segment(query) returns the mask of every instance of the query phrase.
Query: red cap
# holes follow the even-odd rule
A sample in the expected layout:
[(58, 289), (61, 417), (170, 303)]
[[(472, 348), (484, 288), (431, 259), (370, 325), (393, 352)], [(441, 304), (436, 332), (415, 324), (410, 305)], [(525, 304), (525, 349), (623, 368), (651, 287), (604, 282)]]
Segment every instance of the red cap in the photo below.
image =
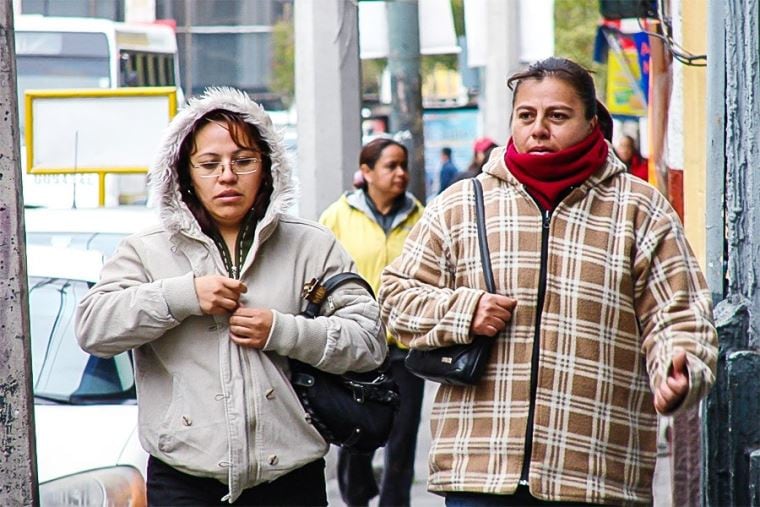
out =
[(474, 151), (477, 152), (483, 153), (489, 148), (497, 145), (493, 140), (487, 137), (483, 137), (476, 140), (474, 144)]

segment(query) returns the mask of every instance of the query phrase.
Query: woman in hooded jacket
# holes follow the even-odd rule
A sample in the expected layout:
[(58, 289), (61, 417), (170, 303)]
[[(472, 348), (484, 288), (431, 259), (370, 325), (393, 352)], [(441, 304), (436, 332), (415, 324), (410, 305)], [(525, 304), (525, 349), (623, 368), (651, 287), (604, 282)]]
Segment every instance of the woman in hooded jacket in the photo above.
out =
[(131, 349), (134, 353), (141, 444), (149, 454), (147, 489), (149, 505), (210, 505), (222, 502), (251, 505), (327, 505), (323, 458), (329, 447), (312, 424), (289, 383), (288, 357), (333, 373), (370, 370), (382, 363), (387, 350), (376, 301), (359, 285), (344, 285), (331, 295), (320, 316), (312, 320), (299, 315), (305, 305), (300, 293), (305, 283), (355, 269), (352, 260), (330, 232), (318, 224), (287, 215), (294, 194), (284, 144), (264, 110), (240, 91), (218, 87), (191, 101), (170, 123), (149, 176), (160, 204), (160, 225), (126, 238), (103, 268), (99, 281), (78, 305), (77, 332), (81, 347), (92, 354), (106, 358)]

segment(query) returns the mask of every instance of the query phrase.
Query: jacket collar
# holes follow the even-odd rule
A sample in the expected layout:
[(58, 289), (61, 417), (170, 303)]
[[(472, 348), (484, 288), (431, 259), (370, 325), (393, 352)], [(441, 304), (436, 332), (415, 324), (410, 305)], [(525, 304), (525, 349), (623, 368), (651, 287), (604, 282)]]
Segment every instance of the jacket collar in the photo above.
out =
[[(363, 189), (359, 189), (352, 192), (345, 193), (343, 197), (349, 206), (359, 211), (367, 216), (372, 222), (377, 222), (371, 209), (366, 200), (368, 197)], [(409, 217), (421, 205), (411, 193), (406, 192), (403, 206), (399, 209), (394, 218), (391, 227), (391, 231), (395, 228)]]

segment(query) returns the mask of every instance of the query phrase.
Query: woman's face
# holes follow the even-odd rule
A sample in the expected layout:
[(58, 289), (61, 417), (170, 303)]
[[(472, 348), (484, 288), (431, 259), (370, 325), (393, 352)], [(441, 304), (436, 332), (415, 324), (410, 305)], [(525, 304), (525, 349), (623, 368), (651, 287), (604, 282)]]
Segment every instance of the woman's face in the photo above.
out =
[[(210, 122), (197, 131), (195, 138), (195, 150), (190, 157), (190, 172), (192, 185), (200, 202), (216, 223), (220, 229), (238, 228), (246, 215), (252, 207), (261, 184), (263, 167), (261, 160), (262, 155), (253, 142), (247, 143), (251, 148), (242, 148), (235, 144), (227, 128), (221, 124)], [(254, 169), (254, 172), (239, 175), (231, 170), (231, 161), (251, 158), (260, 159), (249, 170)], [(224, 164), (222, 172), (215, 171), (214, 176), (203, 177), (207, 172), (192, 166), (214, 162)]]
[(407, 160), (404, 152), (399, 146), (393, 145), (388, 145), (382, 151), (380, 156), (372, 169), (365, 164), (361, 167), (364, 178), (367, 184), (370, 189), (393, 198), (397, 197), (405, 192), (409, 181), (409, 175), (407, 169)]
[(596, 124), (596, 117), (589, 120), (585, 118), (585, 108), (578, 94), (572, 86), (560, 79), (548, 77), (541, 80), (529, 79), (520, 83), (515, 98), (512, 116), (512, 137), (516, 150), (520, 153), (529, 153), (539, 155), (559, 151), (574, 145), (588, 136)]
[(634, 147), (633, 142), (630, 138), (626, 137), (622, 137), (619, 141), (615, 149), (618, 156), (624, 163), (630, 162), (633, 157), (634, 151)]

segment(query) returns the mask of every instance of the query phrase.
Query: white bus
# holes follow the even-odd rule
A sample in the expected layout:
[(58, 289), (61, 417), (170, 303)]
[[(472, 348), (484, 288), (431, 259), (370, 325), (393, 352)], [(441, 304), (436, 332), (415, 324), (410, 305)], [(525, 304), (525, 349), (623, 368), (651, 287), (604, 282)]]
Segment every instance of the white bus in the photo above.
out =
[[(176, 35), (173, 29), (167, 25), (126, 23), (97, 18), (47, 17), (39, 15), (19, 15), (14, 22), (20, 132), (25, 132), (24, 91), (34, 89), (69, 89), (137, 87), (150, 86), (176, 86), (178, 94), (178, 103), (183, 102), (179, 84), (179, 71)], [(80, 206), (89, 206), (96, 201), (96, 179), (89, 175), (70, 175), (61, 177), (39, 176), (24, 179), (26, 202), (32, 205), (58, 207), (83, 200)], [(137, 188), (144, 185), (144, 176), (108, 176), (113, 181), (109, 186), (110, 204), (116, 204), (125, 195), (141, 195)], [(69, 192), (60, 192), (65, 185), (72, 187)], [(46, 191), (41, 187), (52, 187)]]

